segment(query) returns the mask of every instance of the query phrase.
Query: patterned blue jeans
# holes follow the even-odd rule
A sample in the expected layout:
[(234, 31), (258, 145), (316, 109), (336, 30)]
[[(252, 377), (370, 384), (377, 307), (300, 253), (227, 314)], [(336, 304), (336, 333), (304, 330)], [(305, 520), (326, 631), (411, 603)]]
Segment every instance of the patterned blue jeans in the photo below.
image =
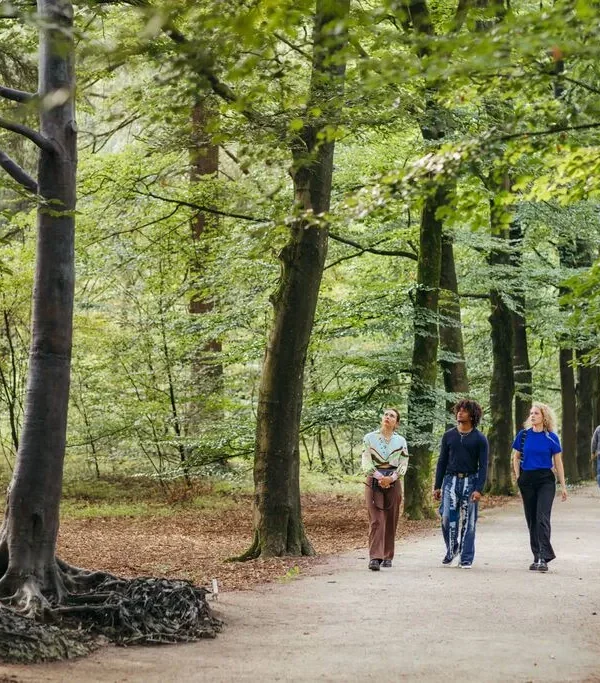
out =
[(447, 550), (446, 558), (450, 559), (459, 554), (461, 564), (471, 564), (474, 558), (475, 550), (475, 534), (478, 509), (478, 503), (471, 500), (478, 474), (473, 474), (460, 478), (455, 475), (448, 474), (444, 477), (442, 485), (442, 498), (439, 510), (442, 520), (442, 531)]

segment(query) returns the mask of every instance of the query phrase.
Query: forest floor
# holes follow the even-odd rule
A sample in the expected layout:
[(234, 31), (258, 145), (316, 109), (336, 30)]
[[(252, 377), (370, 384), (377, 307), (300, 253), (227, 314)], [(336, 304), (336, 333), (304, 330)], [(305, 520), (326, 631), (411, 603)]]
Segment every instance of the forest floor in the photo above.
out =
[[(318, 492), (302, 495), (302, 511), (307, 533), (317, 553), (316, 557), (260, 559), (241, 563), (226, 560), (242, 553), (250, 546), (252, 539), (251, 494), (228, 490), (221, 491), (197, 484), (191, 491), (183, 487), (171, 492), (168, 501), (163, 499), (159, 491), (140, 482), (115, 480), (108, 483), (114, 489), (111, 503), (107, 502), (106, 486), (66, 487), (59, 541), (59, 556), (76, 566), (104, 570), (120, 576), (162, 576), (192, 580), (196, 584), (210, 586), (215, 577), (221, 590), (243, 590), (270, 581), (285, 581), (303, 574), (326, 561), (327, 556), (364, 547), (367, 534), (367, 516), (363, 498), (362, 484), (346, 485), (341, 493)], [(412, 521), (401, 519), (398, 531), (399, 540), (437, 528), (438, 520)], [(500, 497), (485, 497), (482, 508), (500, 506), (509, 499)]]
[(328, 554), (315, 559), (224, 564), (222, 559), (245, 548), (250, 539), (249, 500), (245, 495), (223, 507), (215, 503), (202, 514), (183, 509), (165, 515), (109, 518), (77, 517), (77, 507), (68, 501), (61, 529), (61, 553), (71, 562), (126, 574), (157, 573), (186, 576), (202, 583), (217, 576), (222, 590), (213, 606), (226, 623), (225, 630), (213, 641), (157, 648), (107, 648), (83, 660), (27, 667), (0, 666), (0, 680), (93, 683), (195, 681), (370, 681), (403, 680), (427, 683), (470, 676), (481, 681), (571, 681), (600, 683), (600, 593), (597, 588), (597, 563), (600, 556), (600, 491), (593, 485), (572, 492), (567, 503), (556, 502), (553, 517), (553, 540), (558, 557), (544, 576), (529, 570), (528, 538), (518, 498), (482, 512), (478, 527), (477, 556), (473, 570), (441, 567), (442, 541), (436, 523), (401, 524), (395, 567), (377, 573), (366, 570), (366, 522), (361, 496), (312, 494), (304, 498), (307, 529), (317, 549)]

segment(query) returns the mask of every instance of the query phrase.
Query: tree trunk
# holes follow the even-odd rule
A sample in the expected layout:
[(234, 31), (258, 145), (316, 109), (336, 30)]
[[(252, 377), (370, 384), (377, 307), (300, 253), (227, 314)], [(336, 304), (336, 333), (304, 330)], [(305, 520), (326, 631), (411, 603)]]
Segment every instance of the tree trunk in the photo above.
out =
[(45, 203), (39, 208), (36, 266), (33, 300), (32, 331), (24, 421), (14, 474), (9, 488), (6, 515), (1, 534), (0, 595), (15, 597), (27, 609), (43, 601), (42, 592), (61, 597), (63, 590), (55, 556), (58, 527), (69, 396), (74, 284), (74, 224), (76, 157), (76, 132), (74, 102), (74, 54), (72, 28), (73, 12), (71, 3), (61, 0), (37, 0), (40, 19), (39, 96), (41, 101), (52, 93), (65, 92), (67, 101), (40, 111), (41, 133), (54, 144), (54, 151), (40, 150), (38, 173), (38, 190)]
[(443, 234), (442, 239), (440, 289), (439, 311), (440, 315), (439, 333), (440, 337), (440, 365), (442, 369), (445, 391), (447, 395), (446, 408), (448, 427), (453, 426), (452, 411), (453, 406), (459, 396), (468, 394), (469, 386), (464, 351), (460, 302), (458, 291), (452, 236), (448, 234)]
[(437, 371), (438, 335), (438, 309), (442, 251), (442, 222), (436, 215), (438, 208), (445, 204), (447, 197), (445, 188), (438, 188), (434, 195), (427, 198), (421, 217), (419, 255), (417, 266), (417, 285), (414, 301), (414, 342), (412, 360), (412, 378), (408, 401), (408, 436), (411, 452), (411, 462), (406, 476), (405, 491), (405, 514), (413, 520), (434, 517), (430, 502), (431, 486), (431, 470), (433, 451), (433, 430), (436, 402), (435, 392)]
[(313, 65), (308, 108), (317, 106), (323, 111), (321, 122), (304, 125), (292, 147), (294, 188), (297, 216), (292, 225), (290, 239), (280, 254), (282, 272), (278, 290), (272, 297), (274, 320), (266, 351), (259, 390), (254, 471), (254, 520), (255, 534), (252, 547), (242, 557), (312, 554), (313, 549), (304, 532), (301, 515), (299, 476), (299, 432), (303, 393), (304, 370), (327, 248), (328, 229), (320, 216), (329, 210), (333, 169), (334, 142), (318, 139), (319, 131), (332, 122), (341, 104), (345, 67), (344, 51), (348, 34), (338, 29), (346, 24), (351, 0), (318, 0), (315, 20)]
[[(198, 349), (192, 362), (192, 376), (195, 392), (190, 417), (191, 426), (197, 430), (204, 419), (219, 419), (222, 415), (221, 407), (211, 408), (215, 403), (214, 396), (221, 396), (223, 392), (223, 365), (215, 360), (222, 351), (221, 340), (211, 339), (204, 345)], [(206, 98), (196, 103), (192, 111), (192, 139), (193, 145), (190, 151), (190, 177), (192, 182), (197, 182), (208, 177), (216, 177), (219, 169), (219, 159), (218, 146), (212, 144), (207, 133), (207, 129), (211, 114), (209, 102)], [(193, 275), (192, 286), (198, 286), (206, 249), (202, 241), (207, 231), (215, 230), (218, 225), (217, 216), (204, 212), (199, 212), (193, 217), (191, 226), (194, 249), (194, 256), (191, 266)], [(201, 315), (212, 311), (215, 303), (213, 299), (193, 292), (189, 306), (190, 315)]]
[[(490, 317), (493, 367), (490, 388), (490, 402), (491, 424), (488, 435), (490, 451), (490, 472), (488, 487), (490, 493), (502, 495), (512, 494), (511, 467), (511, 448), (514, 432), (512, 409), (514, 393), (513, 354), (513, 338), (512, 315), (504, 300), (500, 289), (492, 287), (490, 294), (491, 312)], [(492, 201), (490, 210), (492, 235), (508, 242), (509, 230), (502, 225), (501, 214), (502, 208)], [(505, 249), (497, 248), (490, 251), (489, 262), (491, 267), (506, 267), (509, 263), (509, 256)]]
[(571, 483), (577, 483), (581, 478), (578, 467), (577, 454), (577, 436), (576, 432), (577, 418), (576, 396), (573, 363), (573, 349), (561, 349), (559, 351), (559, 358), (561, 389), (561, 406), (562, 418), (561, 441), (566, 478)]
[(594, 380), (594, 369), (588, 365), (581, 363), (582, 356), (587, 354), (590, 350), (576, 350), (577, 366), (577, 385), (576, 389), (577, 407), (576, 434), (576, 449), (578, 469), (581, 478), (585, 479), (594, 478), (590, 456), (590, 443), (594, 428), (594, 396), (593, 392)]
[(522, 253), (521, 253), (523, 233), (520, 221), (516, 218), (510, 225), (510, 240), (514, 251), (511, 260), (519, 274), (514, 297), (516, 308), (512, 313), (512, 321), (514, 345), (513, 358), (515, 386), (515, 426), (517, 430), (527, 421), (532, 401), (532, 373), (528, 353), (528, 348), (525, 311), (526, 307), (525, 297), (522, 285), (523, 280), (522, 271)]

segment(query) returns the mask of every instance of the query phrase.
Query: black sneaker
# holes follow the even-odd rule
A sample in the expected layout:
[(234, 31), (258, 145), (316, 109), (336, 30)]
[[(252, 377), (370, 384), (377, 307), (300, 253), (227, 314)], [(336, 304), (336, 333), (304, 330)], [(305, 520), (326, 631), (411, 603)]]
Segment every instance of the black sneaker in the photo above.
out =
[(536, 559), (534, 562), (530, 564), (529, 569), (529, 570), (536, 571), (538, 568), (538, 562)]
[(391, 568), (392, 566), (392, 560), (390, 559), (384, 559), (381, 564), (381, 567), (387, 568)]
[(458, 554), (455, 554), (451, 556), (450, 557), (446, 555), (443, 559), (442, 561), (442, 565), (447, 566), (448, 566), (452, 565), (457, 555)]
[(547, 572), (548, 570), (548, 566), (545, 560), (541, 559), (539, 559), (537, 563), (537, 571), (540, 572)]
[(371, 570), (375, 571), (379, 571), (380, 569), (381, 560), (377, 559), (371, 559), (369, 563), (368, 568)]

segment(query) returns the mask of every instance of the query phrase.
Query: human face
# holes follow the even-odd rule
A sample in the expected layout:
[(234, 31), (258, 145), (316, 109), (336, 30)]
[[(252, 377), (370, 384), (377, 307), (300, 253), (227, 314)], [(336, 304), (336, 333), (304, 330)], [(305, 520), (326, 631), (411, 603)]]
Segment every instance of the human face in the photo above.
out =
[(456, 420), (459, 426), (468, 427), (472, 426), (472, 422), (470, 412), (464, 408), (459, 408), (456, 414)]
[(529, 417), (530, 418), (530, 422), (533, 428), (539, 429), (543, 428), (543, 416), (542, 412), (538, 406), (532, 406)]
[(386, 410), (382, 417), (381, 424), (382, 428), (389, 429), (393, 429), (396, 427), (398, 420), (396, 413), (392, 410)]

